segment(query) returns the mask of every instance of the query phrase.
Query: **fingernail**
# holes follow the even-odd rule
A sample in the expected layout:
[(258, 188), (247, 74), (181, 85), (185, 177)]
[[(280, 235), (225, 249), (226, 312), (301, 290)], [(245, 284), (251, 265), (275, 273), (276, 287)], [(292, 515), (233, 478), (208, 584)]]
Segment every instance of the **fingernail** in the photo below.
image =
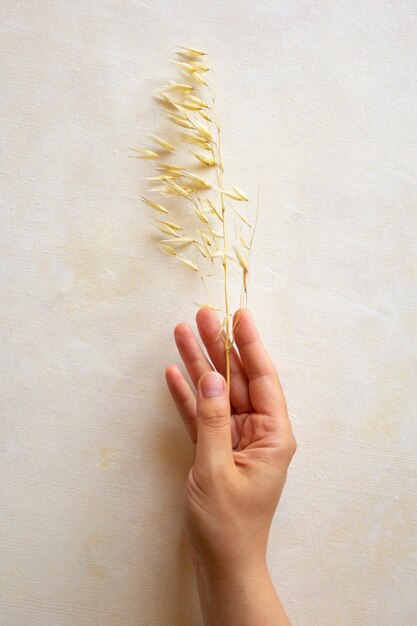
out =
[(212, 372), (203, 377), (201, 381), (201, 390), (204, 397), (208, 399), (222, 395), (224, 388), (224, 378), (220, 374)]

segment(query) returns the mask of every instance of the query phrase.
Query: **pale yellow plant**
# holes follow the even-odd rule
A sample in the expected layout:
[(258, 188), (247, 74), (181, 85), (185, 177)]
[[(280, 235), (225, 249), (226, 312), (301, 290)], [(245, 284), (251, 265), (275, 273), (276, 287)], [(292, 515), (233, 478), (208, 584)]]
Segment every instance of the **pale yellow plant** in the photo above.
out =
[[(199, 306), (225, 312), (220, 330), (224, 337), (225, 349), (225, 367), (227, 383), (230, 390), (230, 351), (233, 345), (236, 329), (232, 323), (229, 290), (231, 263), (239, 269), (241, 274), (241, 284), (240, 307), (247, 306), (247, 298), (249, 275), (249, 264), (258, 213), (258, 206), (253, 221), (249, 214), (249, 200), (247, 194), (234, 184), (229, 190), (224, 187), (224, 166), (221, 147), (221, 130), (216, 112), (212, 70), (204, 62), (207, 53), (198, 49), (181, 46), (177, 53), (178, 59), (172, 61), (181, 77), (170, 82), (156, 95), (169, 125), (168, 138), (150, 134), (151, 147), (131, 148), (135, 153), (132, 158), (151, 160), (155, 165), (154, 175), (146, 178), (156, 184), (147, 192), (158, 197), (142, 197), (143, 202), (154, 211), (160, 214), (169, 214), (169, 218), (155, 217), (154, 223), (159, 232), (166, 236), (157, 241), (157, 246), (163, 253), (176, 259), (200, 278), (209, 299), (208, 303), (194, 303)], [(214, 303), (207, 288), (207, 278), (212, 276), (218, 263), (222, 264), (223, 308)], [(171, 215), (179, 215), (178, 203), (191, 209), (190, 216), (195, 216), (195, 225), (191, 231), (180, 223), (178, 217), (171, 219)], [(170, 197), (176, 202), (175, 210), (170, 204)]]

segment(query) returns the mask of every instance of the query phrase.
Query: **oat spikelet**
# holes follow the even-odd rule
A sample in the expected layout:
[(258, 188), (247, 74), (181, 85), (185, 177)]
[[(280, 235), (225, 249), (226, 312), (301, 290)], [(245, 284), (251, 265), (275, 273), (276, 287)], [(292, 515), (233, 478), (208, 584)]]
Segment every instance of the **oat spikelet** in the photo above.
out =
[(178, 237), (177, 231), (164, 223), (159, 222), (155, 224), (158, 229), (163, 233), (174, 237)]
[(207, 121), (211, 123), (214, 123), (214, 121), (204, 110), (200, 110), (199, 113), (200, 116)]
[(236, 186), (232, 185), (232, 188), (236, 195), (236, 198), (242, 201), (248, 202), (248, 198), (245, 192), (244, 192)]
[(209, 142), (205, 139), (199, 136), (185, 133), (180, 133), (179, 136), (182, 142), (191, 144), (196, 145), (200, 148), (211, 152), (212, 148)]
[(203, 212), (198, 209), (195, 209), (195, 213), (202, 222), (208, 224), (209, 222), (208, 218), (205, 216)]
[(142, 198), (143, 202), (151, 208), (159, 212), (164, 213), (168, 213), (168, 210), (160, 204), (146, 198), (142, 196)]
[(209, 211), (214, 214), (215, 214), (218, 219), (219, 219), (222, 223), (223, 219), (220, 213), (213, 203), (212, 203), (210, 199), (206, 199), (206, 202), (209, 208)]
[(138, 156), (134, 156), (130, 158), (147, 159), (156, 159), (160, 158), (158, 154), (148, 149), (140, 149), (132, 148), (132, 150), (138, 153)]
[(179, 247), (187, 246), (193, 244), (191, 243), (195, 243), (195, 240), (189, 237), (183, 236), (178, 236), (175, 238), (165, 239), (161, 242), (172, 246)]
[(157, 144), (162, 147), (166, 150), (174, 152), (176, 149), (172, 144), (161, 138), (152, 134), (149, 134), (150, 138)]
[(203, 78), (198, 72), (194, 70), (194, 72), (192, 75), (195, 81), (196, 80), (199, 84), (206, 85), (206, 83)]
[(205, 56), (207, 53), (200, 49), (187, 47), (183, 46), (179, 45), (181, 46), (178, 46), (181, 52), (180, 53), (186, 56), (193, 58), (200, 58), (201, 56)]
[(201, 123), (197, 120), (193, 120), (192, 125), (198, 132), (200, 136), (204, 139), (208, 140), (212, 140), (213, 138), (211, 133), (209, 129), (205, 125)]
[(235, 252), (237, 260), (238, 260), (239, 264), (245, 272), (249, 273), (249, 269), (247, 261), (239, 249), (235, 244), (233, 248)]
[(210, 189), (213, 185), (205, 179), (191, 172), (186, 172), (186, 174), (190, 184), (194, 187), (192, 188), (201, 189)]
[(250, 246), (249, 244), (242, 233), (239, 234), (239, 239), (241, 243), (245, 249), (250, 250)]
[(246, 194), (240, 190), (239, 191), (236, 187), (232, 186), (233, 191), (230, 191), (222, 189), (220, 191), (222, 194), (228, 197), (237, 201), (248, 201)]
[(193, 86), (185, 83), (177, 83), (173, 81), (172, 81), (167, 85), (166, 89), (176, 91), (176, 92), (187, 93), (191, 92), (194, 88)]
[(170, 60), (170, 62), (174, 64), (179, 67), (179, 68), (192, 75), (196, 70), (191, 64), (186, 62), (174, 60)]
[(187, 257), (181, 256), (177, 254), (176, 257), (180, 261), (188, 267), (192, 269), (193, 271), (198, 272), (199, 272), (198, 266), (189, 259)]
[(202, 163), (208, 166), (213, 166), (217, 165), (217, 163), (215, 159), (202, 153), (192, 152), (193, 155)]
[(194, 70), (194, 73), (197, 73), (196, 72), (200, 74), (203, 73), (208, 72), (210, 68), (202, 63), (198, 61), (192, 61), (191, 64)]
[(206, 259), (209, 255), (210, 256), (204, 248), (202, 247), (198, 241), (194, 241), (192, 242), (202, 257)]
[(170, 180), (166, 180), (166, 186), (169, 191), (170, 191), (175, 195), (179, 195), (187, 199), (190, 194), (191, 190), (190, 188), (186, 188)]
[(169, 245), (162, 242), (157, 242), (158, 247), (166, 254), (170, 256), (175, 256), (177, 253), (176, 249), (173, 247)]
[(189, 128), (189, 129), (193, 127), (191, 123), (189, 122), (187, 118), (179, 116), (179, 115), (172, 114), (168, 116), (168, 120), (172, 122), (178, 126), (185, 128)]
[(183, 230), (183, 228), (179, 225), (173, 222), (167, 221), (163, 219), (157, 218), (157, 221), (160, 223), (164, 224), (170, 228), (174, 230)]

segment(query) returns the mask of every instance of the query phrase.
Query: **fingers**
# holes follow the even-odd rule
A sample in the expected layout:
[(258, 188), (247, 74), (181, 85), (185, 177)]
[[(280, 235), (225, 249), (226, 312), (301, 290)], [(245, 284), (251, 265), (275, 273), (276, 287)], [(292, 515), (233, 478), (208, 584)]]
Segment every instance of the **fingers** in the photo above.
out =
[(166, 379), (168, 387), (178, 411), (181, 417), (193, 443), (196, 443), (197, 439), (196, 408), (196, 399), (189, 385), (185, 379), (182, 373), (177, 366), (171, 365), (166, 370)]
[(287, 417), (285, 398), (273, 363), (261, 341), (253, 319), (248, 309), (240, 309), (234, 314), (235, 338), (244, 369), (249, 380), (249, 391), (252, 404), (256, 412), (267, 414)]
[(181, 323), (176, 326), (174, 332), (174, 336), (178, 350), (186, 368), (196, 388), (201, 376), (212, 371), (212, 367), (199, 344), (192, 330), (187, 324)]
[[(206, 308), (203, 308), (198, 311), (196, 318), (198, 330), (201, 338), (216, 369), (226, 377), (224, 335), (219, 333), (220, 327), (218, 318), (214, 311)], [(230, 393), (230, 401), (237, 413), (252, 412), (252, 407), (249, 395), (248, 384), (248, 380), (244, 370), (239, 356), (233, 346), (230, 352), (231, 386)]]
[(219, 470), (226, 471), (235, 467), (233, 459), (230, 414), (230, 405), (226, 382), (222, 374), (211, 372), (200, 379), (197, 390), (197, 441), (195, 463), (198, 470), (202, 473), (211, 474)]

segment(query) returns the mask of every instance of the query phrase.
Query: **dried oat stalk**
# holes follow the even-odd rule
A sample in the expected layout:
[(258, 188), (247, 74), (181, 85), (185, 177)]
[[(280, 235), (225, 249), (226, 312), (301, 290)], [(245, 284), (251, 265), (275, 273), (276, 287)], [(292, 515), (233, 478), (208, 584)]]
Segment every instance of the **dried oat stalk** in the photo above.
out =
[[(164, 137), (150, 133), (151, 146), (134, 148), (132, 158), (150, 160), (154, 166), (152, 176), (145, 177), (151, 184), (142, 200), (154, 213), (154, 224), (161, 236), (157, 242), (158, 248), (200, 278), (209, 303), (194, 303), (198, 306), (223, 311), (224, 315), (220, 330), (224, 337), (226, 379), (230, 391), (230, 354), (236, 330), (231, 321), (229, 286), (231, 272), (236, 270), (240, 276), (241, 283), (240, 306), (246, 306), (249, 280), (249, 265), (258, 212), (251, 218), (250, 203), (245, 192), (235, 185), (225, 188), (224, 167), (221, 148), (221, 131), (216, 112), (212, 70), (206, 65), (206, 52), (195, 48), (179, 47), (176, 60), (170, 61), (175, 65), (178, 76), (164, 87), (156, 96), (165, 120)], [(207, 287), (208, 279), (221, 271), (223, 286), (223, 305), (214, 302)]]

